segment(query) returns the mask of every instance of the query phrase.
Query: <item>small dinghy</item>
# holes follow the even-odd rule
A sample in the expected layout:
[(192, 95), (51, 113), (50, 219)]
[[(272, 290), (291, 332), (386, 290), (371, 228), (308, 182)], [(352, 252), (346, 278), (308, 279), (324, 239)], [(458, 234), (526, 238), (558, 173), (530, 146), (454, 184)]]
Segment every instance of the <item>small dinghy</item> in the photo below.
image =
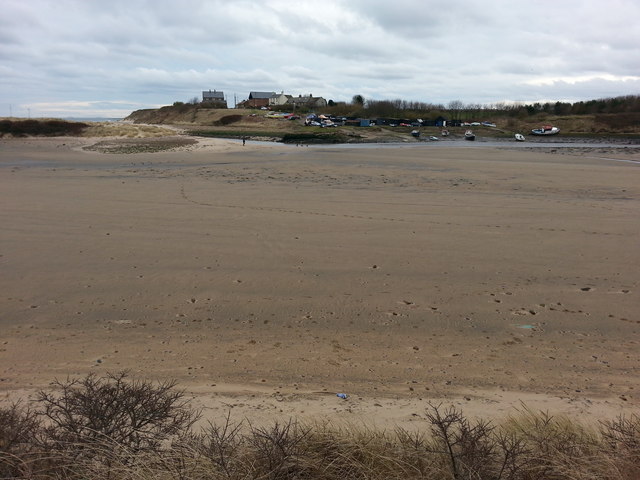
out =
[(412, 130), (411, 133), (412, 136), (416, 138), (418, 138), (420, 136), (420, 132), (417, 130)]
[(474, 141), (475, 139), (475, 135), (471, 130), (467, 130), (464, 135), (465, 140)]
[(515, 136), (515, 140), (520, 142), (524, 142), (525, 141), (525, 137), (521, 134), (520, 133), (516, 133)]
[(554, 127), (549, 125), (546, 125), (536, 129), (531, 130), (532, 135), (553, 135), (558, 134), (560, 130), (558, 127)]

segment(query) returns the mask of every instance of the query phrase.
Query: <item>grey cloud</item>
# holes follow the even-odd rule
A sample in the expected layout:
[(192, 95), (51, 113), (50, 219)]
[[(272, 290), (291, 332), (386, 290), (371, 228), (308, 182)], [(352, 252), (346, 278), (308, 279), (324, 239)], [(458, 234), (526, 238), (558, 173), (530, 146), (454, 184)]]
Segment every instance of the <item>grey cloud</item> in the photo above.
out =
[(478, 103), (492, 103), (504, 100), (585, 99), (602, 96), (637, 93), (640, 74), (640, 30), (634, 26), (640, 7), (634, 0), (493, 1), (487, 2), (416, 0), (323, 0), (268, 0), (260, 1), (188, 0), (86, 1), (4, 0), (0, 28), (0, 110), (10, 104), (26, 105), (49, 94), (49, 104), (91, 107), (144, 104), (165, 104), (198, 96), (201, 89), (216, 88), (245, 97), (250, 90), (282, 90), (295, 94), (311, 92), (338, 100), (348, 100), (358, 92), (370, 98), (399, 98), (445, 104), (454, 99)]

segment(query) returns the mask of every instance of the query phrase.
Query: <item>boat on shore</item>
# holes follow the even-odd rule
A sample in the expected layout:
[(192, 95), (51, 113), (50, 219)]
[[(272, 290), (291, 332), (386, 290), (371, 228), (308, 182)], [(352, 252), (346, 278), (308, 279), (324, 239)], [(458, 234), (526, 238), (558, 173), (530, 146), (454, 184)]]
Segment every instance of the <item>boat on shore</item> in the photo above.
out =
[(449, 131), (445, 129), (443, 131), (442, 129), (441, 135), (444, 137), (449, 136)]
[(539, 128), (533, 129), (532, 128), (531, 133), (534, 135), (544, 136), (547, 135), (554, 135), (559, 133), (560, 129), (557, 127), (552, 126), (548, 125), (545, 125)]
[(465, 140), (474, 141), (475, 139), (475, 135), (471, 130), (467, 130), (464, 135)]
[(515, 140), (518, 141), (523, 142), (525, 141), (525, 137), (521, 134), (520, 133), (516, 133), (515, 136)]

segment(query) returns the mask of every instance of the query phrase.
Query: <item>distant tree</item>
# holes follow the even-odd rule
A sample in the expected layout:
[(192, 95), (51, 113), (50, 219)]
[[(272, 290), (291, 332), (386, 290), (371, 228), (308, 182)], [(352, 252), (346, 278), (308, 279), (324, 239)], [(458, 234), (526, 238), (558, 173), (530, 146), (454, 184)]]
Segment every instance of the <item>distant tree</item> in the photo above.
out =
[(568, 115), (571, 111), (571, 104), (569, 103), (564, 103), (559, 101), (554, 104), (553, 109), (553, 113), (556, 115)]
[(188, 103), (195, 105), (201, 102), (197, 96), (192, 98), (191, 98)]
[(458, 120), (461, 118), (461, 113), (464, 109), (464, 105), (462, 101), (458, 100), (453, 100), (448, 103), (447, 107), (449, 111), (450, 111), (453, 118), (453, 119)]
[(352, 103), (359, 106), (364, 106), (365, 100), (363, 96), (359, 94), (355, 95), (354, 95), (352, 99)]
[(329, 101), (328, 99), (327, 105), (331, 107), (335, 106), (335, 102), (331, 99)]
[(393, 101), (385, 100), (379, 101), (368, 101), (368, 111), (371, 116), (384, 117), (390, 117), (388, 118), (399, 116), (398, 113), (399, 112), (397, 107)]

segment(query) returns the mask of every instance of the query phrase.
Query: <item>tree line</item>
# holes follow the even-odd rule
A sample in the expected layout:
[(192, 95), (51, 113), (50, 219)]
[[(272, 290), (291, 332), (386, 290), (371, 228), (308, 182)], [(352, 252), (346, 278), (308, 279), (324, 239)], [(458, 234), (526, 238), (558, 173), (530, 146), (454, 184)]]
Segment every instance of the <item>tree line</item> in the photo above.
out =
[(630, 95), (571, 103), (562, 101), (539, 103), (509, 103), (503, 102), (491, 104), (465, 103), (459, 100), (450, 101), (447, 105), (399, 99), (387, 100), (367, 100), (361, 95), (354, 95), (351, 102), (335, 102), (330, 100), (325, 112), (340, 115), (346, 115), (368, 117), (387, 117), (394, 118), (442, 115), (455, 119), (470, 119), (482, 116), (505, 116), (521, 118), (542, 113), (561, 116), (570, 115), (587, 115), (640, 113), (640, 96)]

